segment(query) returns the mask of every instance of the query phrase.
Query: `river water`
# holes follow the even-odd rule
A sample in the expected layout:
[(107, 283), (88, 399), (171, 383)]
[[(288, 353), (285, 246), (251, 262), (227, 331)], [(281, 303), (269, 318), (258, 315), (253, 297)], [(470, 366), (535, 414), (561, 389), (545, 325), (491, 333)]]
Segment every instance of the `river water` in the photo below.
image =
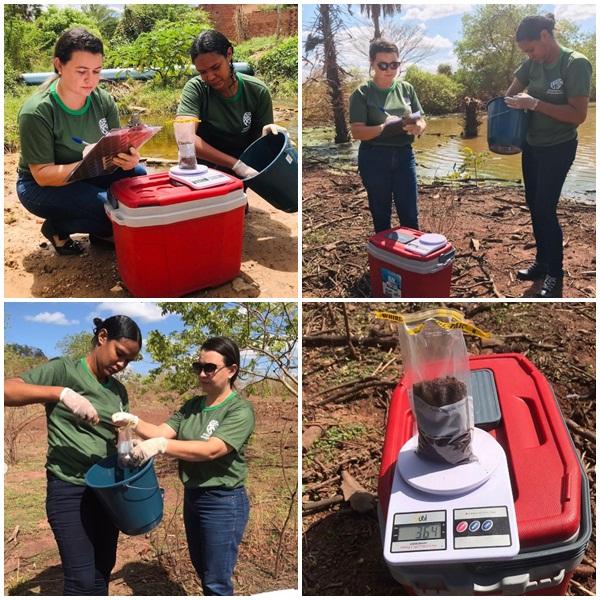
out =
[[(413, 144), (417, 161), (417, 174), (424, 179), (445, 178), (462, 164), (461, 148), (469, 147), (476, 152), (488, 151), (487, 140), (487, 117), (482, 115), (478, 138), (466, 139), (461, 138), (462, 124), (462, 115), (455, 114), (439, 117), (431, 117), (427, 119), (428, 126), (424, 135)], [(596, 105), (589, 106), (587, 121), (578, 127), (579, 142), (576, 159), (563, 186), (563, 195), (583, 202), (594, 203), (596, 186), (595, 174), (596, 142)], [(303, 147), (308, 155), (324, 156), (333, 151), (341, 158), (348, 158), (356, 162), (358, 142), (336, 148), (329, 142), (333, 137), (331, 130), (327, 129), (303, 130)], [(498, 179), (508, 182), (521, 181), (521, 154), (507, 156), (490, 153), (479, 176), (486, 178)]]

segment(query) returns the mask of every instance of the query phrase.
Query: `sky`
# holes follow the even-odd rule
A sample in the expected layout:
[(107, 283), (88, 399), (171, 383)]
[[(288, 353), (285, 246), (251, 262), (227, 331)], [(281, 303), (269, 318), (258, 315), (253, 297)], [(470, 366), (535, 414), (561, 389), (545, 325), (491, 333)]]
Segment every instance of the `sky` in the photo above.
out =
[[(145, 301), (113, 302), (6, 302), (5, 304), (5, 326), (4, 339), (5, 343), (16, 343), (40, 348), (48, 358), (59, 356), (61, 352), (56, 344), (66, 336), (88, 331), (91, 339), (93, 332), (93, 321), (95, 317), (105, 318), (115, 314), (124, 314), (131, 317), (141, 329), (143, 341), (142, 352), (144, 360), (130, 363), (131, 369), (143, 375), (159, 365), (152, 361), (150, 354), (144, 348), (149, 331), (157, 330), (164, 334), (183, 330), (183, 323), (178, 315), (161, 315), (161, 310), (157, 304)], [(255, 356), (253, 352), (242, 352), (242, 368)], [(259, 359), (258, 369), (267, 368), (269, 362)]]
[[(418, 67), (434, 73), (440, 63), (451, 64), (455, 69), (457, 62), (453, 50), (454, 43), (460, 39), (462, 34), (462, 16), (473, 11), (476, 5), (467, 3), (442, 5), (422, 3), (418, 5), (402, 4), (402, 12), (393, 19), (397, 25), (418, 26), (424, 28), (425, 41), (433, 45), (436, 52), (420, 63)], [(568, 19), (578, 25), (583, 32), (595, 32), (595, 6), (591, 4), (541, 4), (543, 12), (553, 12), (557, 19)], [(372, 22), (356, 17), (361, 13), (358, 4), (353, 11), (354, 17), (345, 17), (345, 23), (350, 29), (352, 36), (356, 39), (364, 39), (364, 51), (368, 49), (368, 41), (372, 35)], [(359, 66), (364, 63), (366, 71), (369, 62), (365, 55), (361, 54), (350, 44), (345, 44), (339, 55), (343, 66)], [(314, 19), (317, 4), (304, 4), (302, 11), (302, 28), (304, 40)], [(385, 22), (382, 27), (385, 35)], [(361, 25), (361, 19), (367, 26)]]

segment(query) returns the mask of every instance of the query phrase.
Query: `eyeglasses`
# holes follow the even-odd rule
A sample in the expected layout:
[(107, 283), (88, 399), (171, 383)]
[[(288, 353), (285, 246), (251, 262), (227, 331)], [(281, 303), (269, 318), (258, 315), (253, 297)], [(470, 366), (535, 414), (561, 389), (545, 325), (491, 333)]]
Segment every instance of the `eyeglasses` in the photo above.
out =
[(376, 65), (379, 69), (383, 71), (387, 71), (389, 69), (388, 68), (392, 70), (396, 70), (400, 67), (400, 62), (396, 61), (391, 61), (393, 62), (380, 62), (376, 63)]
[(226, 367), (226, 365), (219, 367), (213, 363), (207, 363), (195, 362), (191, 364), (193, 370), (198, 376), (203, 372), (208, 376), (212, 376), (222, 369)]

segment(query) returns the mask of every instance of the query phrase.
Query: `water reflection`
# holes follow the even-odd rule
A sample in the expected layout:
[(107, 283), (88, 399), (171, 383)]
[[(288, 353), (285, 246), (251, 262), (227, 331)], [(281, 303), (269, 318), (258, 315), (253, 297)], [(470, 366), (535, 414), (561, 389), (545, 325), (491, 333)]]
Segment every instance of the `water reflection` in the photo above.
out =
[[(462, 122), (462, 115), (449, 115), (441, 117), (430, 117), (425, 135), (414, 143), (414, 148), (417, 160), (419, 176), (425, 179), (442, 178), (447, 176), (462, 163), (461, 149), (468, 146), (476, 152), (488, 151), (487, 142), (487, 119), (483, 115), (478, 137), (466, 140), (461, 138)], [(587, 121), (578, 128), (579, 142), (576, 159), (570, 171), (563, 188), (563, 195), (587, 202), (594, 202), (596, 185), (595, 176), (595, 147), (596, 113), (595, 104), (590, 106)], [(330, 129), (315, 129), (303, 131), (304, 149), (307, 157), (315, 156), (330, 160), (351, 160), (349, 167), (356, 168), (356, 162), (358, 143), (335, 146), (329, 142), (333, 137)], [(481, 172), (482, 177), (507, 181), (521, 181), (521, 155), (503, 156), (491, 153)]]

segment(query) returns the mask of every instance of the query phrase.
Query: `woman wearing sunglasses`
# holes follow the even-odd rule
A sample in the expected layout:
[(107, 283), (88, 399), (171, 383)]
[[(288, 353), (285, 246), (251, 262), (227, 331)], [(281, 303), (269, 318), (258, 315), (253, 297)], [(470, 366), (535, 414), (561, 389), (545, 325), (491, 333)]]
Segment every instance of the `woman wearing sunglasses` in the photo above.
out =
[(63, 596), (107, 596), (111, 571), (115, 565), (119, 532), (112, 523), (111, 518), (93, 491), (85, 485), (85, 472), (100, 460), (116, 452), (117, 437), (110, 416), (117, 410), (128, 409), (128, 397), (126, 389), (114, 376), (136, 358), (141, 348), (142, 338), (138, 325), (128, 316), (118, 315), (104, 319), (95, 318), (91, 348), (85, 357), (75, 361), (67, 357), (59, 357), (44, 363), (16, 377), (5, 379), (5, 406), (19, 407), (31, 404), (44, 404), (46, 411), (48, 451), (45, 465), (47, 477), (46, 509), (48, 520), (59, 549), (64, 579)]
[(184, 521), (191, 560), (201, 582), (204, 595), (234, 595), (231, 579), (237, 558), (238, 550), (248, 519), (249, 504), (244, 485), (247, 475), (245, 451), (250, 436), (254, 429), (254, 412), (251, 404), (234, 389), (234, 383), (239, 371), (240, 353), (236, 343), (226, 337), (213, 337), (204, 342), (193, 368), (198, 375), (203, 395), (193, 397), (163, 424), (153, 425), (130, 413), (118, 413), (112, 416), (115, 426), (130, 425), (144, 441), (137, 443), (133, 452), (134, 458), (142, 462), (158, 454), (166, 454), (179, 459), (179, 474), (184, 487)]
[(391, 228), (391, 208), (393, 199), (401, 226), (418, 229), (416, 166), (411, 144), (426, 128), (425, 120), (421, 117), (422, 109), (412, 84), (397, 79), (400, 64), (397, 45), (382, 39), (376, 39), (370, 43), (369, 51), (371, 79), (354, 91), (350, 98), (350, 117), (352, 136), (360, 142), (358, 157), (359, 171), (368, 196), (369, 206), (376, 233)]

